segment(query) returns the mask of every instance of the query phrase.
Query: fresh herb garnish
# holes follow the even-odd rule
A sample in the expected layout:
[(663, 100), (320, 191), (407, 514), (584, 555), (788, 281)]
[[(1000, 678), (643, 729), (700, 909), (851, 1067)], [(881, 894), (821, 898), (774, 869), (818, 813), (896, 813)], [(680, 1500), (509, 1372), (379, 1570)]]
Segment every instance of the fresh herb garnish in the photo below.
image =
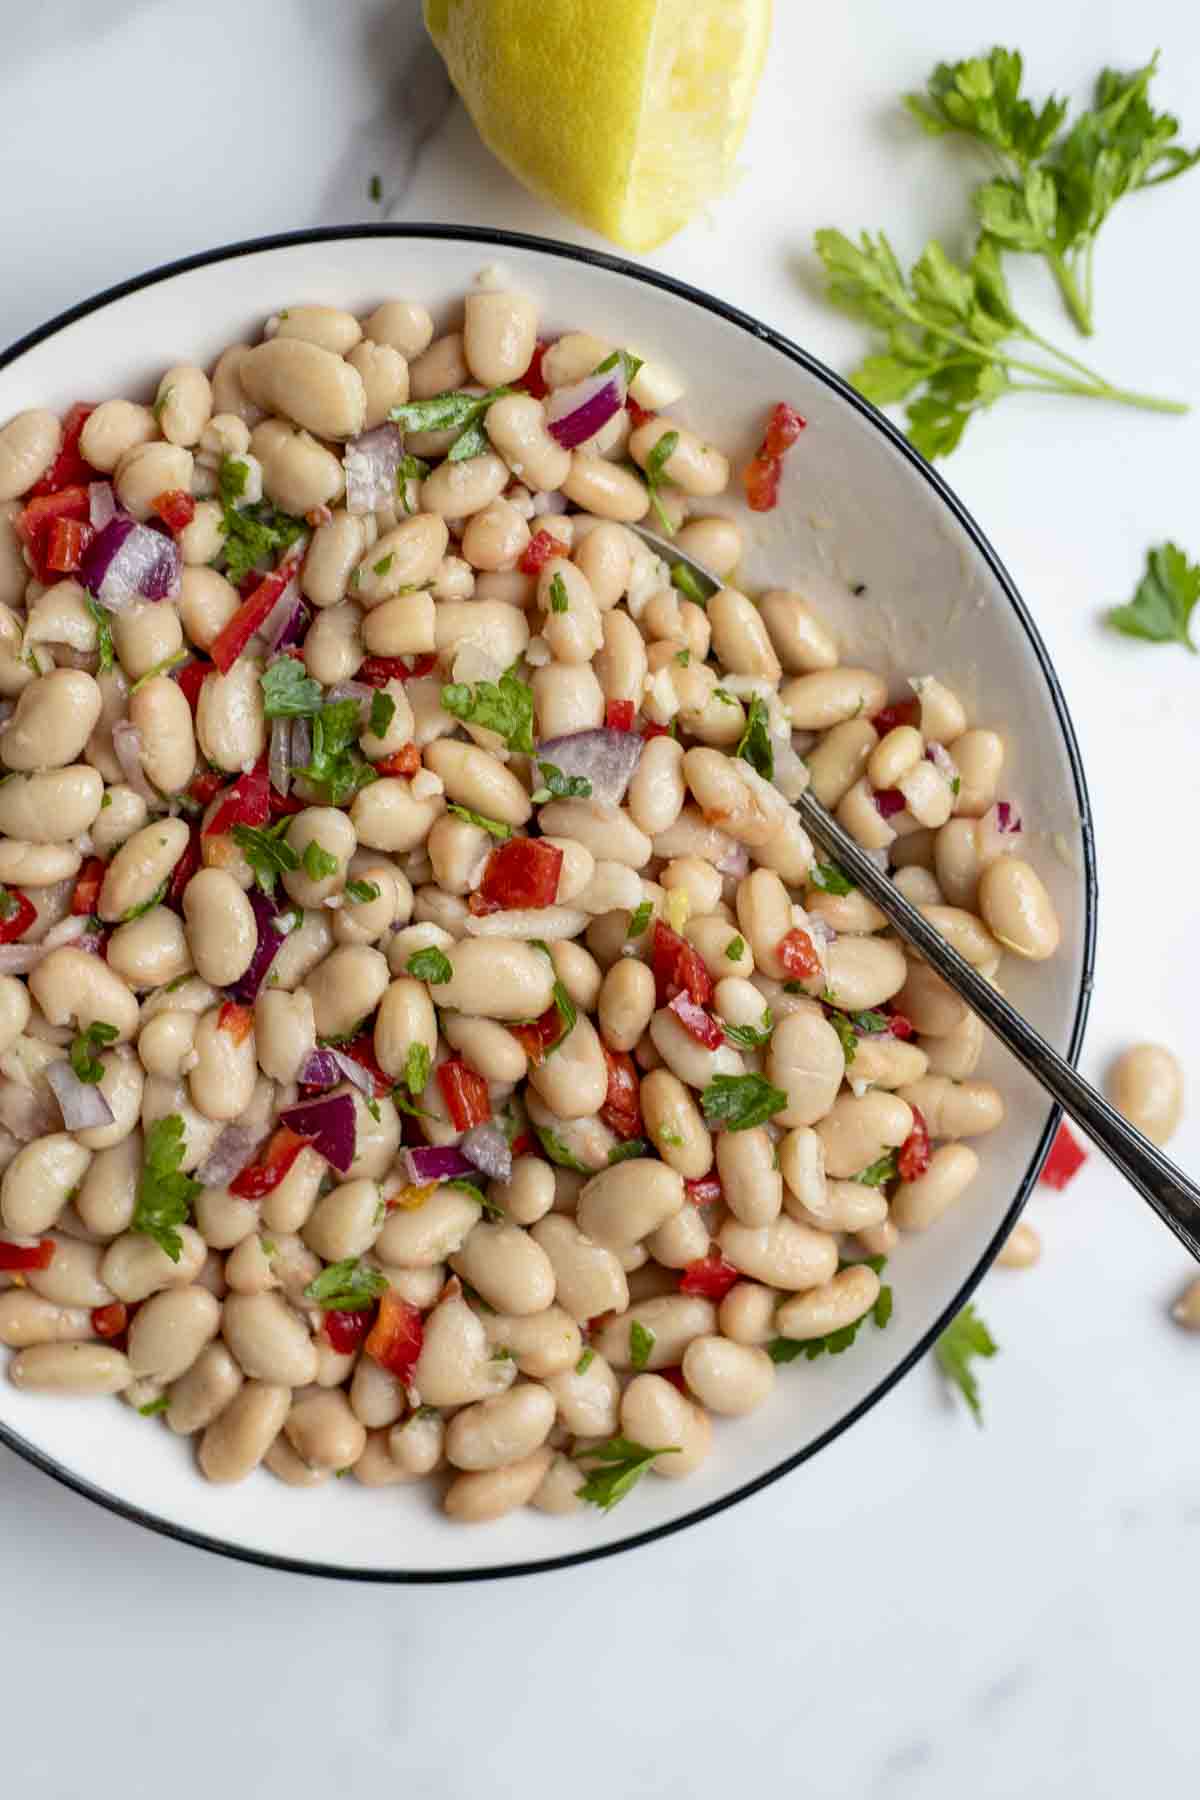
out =
[(725, 1022), (723, 1028), (727, 1041), (740, 1048), (753, 1049), (761, 1047), (768, 1041), (774, 1028), (774, 1022), (770, 1007), (765, 1007), (758, 1028), (752, 1025), (736, 1026)]
[(1131, 602), (1108, 611), (1107, 624), (1124, 634), (1155, 643), (1180, 643), (1195, 654), (1196, 648), (1190, 633), (1191, 616), (1200, 598), (1200, 564), (1191, 563), (1185, 552), (1172, 542), (1148, 550), (1145, 571)]
[(736, 753), (737, 757), (748, 762), (765, 781), (774, 782), (774, 755), (769, 730), (769, 714), (766, 704), (760, 695), (755, 694), (751, 699), (746, 727), (738, 744)]
[(381, 578), (387, 575), (394, 562), (394, 553), (390, 553), (381, 558), (372, 565), (373, 573)]
[(280, 511), (266, 501), (239, 507), (238, 502), (245, 490), (248, 473), (247, 463), (237, 458), (226, 457), (222, 461), (218, 476), (218, 491), (223, 513), (224, 542), (221, 553), (227, 578), (237, 587), (252, 570), (266, 567), (307, 531), (306, 521)]
[(70, 1066), (79, 1080), (89, 1084), (98, 1084), (103, 1077), (104, 1067), (95, 1054), (98, 1049), (115, 1041), (118, 1036), (117, 1027), (102, 1021), (95, 1021), (73, 1038), (69, 1051)]
[(649, 492), (651, 506), (665, 535), (673, 538), (676, 529), (662, 504), (659, 490), (666, 480), (665, 466), (678, 446), (679, 434), (677, 430), (668, 430), (658, 440), (648, 455), (642, 472)]
[(179, 1169), (185, 1152), (185, 1127), (181, 1115), (170, 1114), (154, 1122), (145, 1133), (143, 1167), (130, 1230), (151, 1236), (172, 1262), (179, 1263), (183, 1244), (177, 1227), (188, 1222), (191, 1199), (201, 1190), (201, 1185)]
[(819, 890), (837, 896), (842, 896), (854, 891), (854, 885), (834, 861), (822, 863), (814, 863), (809, 871), (808, 878), (810, 884)]
[(460, 461), (483, 453), (490, 446), (482, 424), (487, 411), (496, 400), (513, 392), (512, 387), (500, 386), (482, 395), (474, 395), (455, 390), (449, 390), (424, 400), (411, 401), (391, 410), (390, 417), (407, 432), (423, 432), (457, 430), (458, 434), (447, 454), (447, 461)]
[(368, 186), (368, 197), (370, 201), (377, 203), (381, 201), (383, 192), (381, 177), (377, 172), (370, 176)]
[(450, 982), (453, 972), (451, 963), (444, 953), (434, 945), (414, 952), (406, 961), (406, 971), (415, 978), (431, 985), (440, 985)]
[(856, 1183), (865, 1186), (880, 1188), (899, 1177), (895, 1150), (887, 1150), (885, 1154), (856, 1175), (850, 1178)]
[(126, 923), (143, 916), (157, 907), (164, 899), (168, 884), (165, 880), (147, 900), (130, 908), (121, 915), (121, 922)]
[(935, 1354), (943, 1374), (961, 1393), (977, 1423), (982, 1426), (982, 1412), (977, 1381), (970, 1364), (975, 1357), (990, 1358), (996, 1354), (999, 1348), (971, 1303), (964, 1307), (938, 1339), (935, 1346)]
[(575, 1366), (575, 1373), (582, 1376), (590, 1366), (595, 1356), (595, 1352), (591, 1347), (587, 1347), (582, 1352)]
[(444, 685), (441, 691), (441, 706), (460, 721), (499, 733), (510, 751), (532, 755), (534, 748), (532, 728), (534, 711), (532, 689), (516, 677), (510, 667), (501, 677), (499, 683), (484, 681)]
[(576, 1453), (578, 1457), (602, 1465), (590, 1470), (587, 1480), (577, 1491), (577, 1497), (607, 1512), (627, 1496), (659, 1456), (680, 1452), (678, 1445), (652, 1450), (624, 1437), (616, 1437), (601, 1445)]
[(401, 457), (397, 470), (397, 484), (398, 496), (405, 512), (410, 515), (416, 511), (416, 506), (410, 504), (408, 492), (409, 483), (414, 481), (419, 483), (430, 474), (431, 465), (414, 455), (406, 454)]
[(735, 934), (728, 942), (724, 953), (726, 958), (733, 962), (739, 961), (745, 953), (746, 948), (744, 938), (739, 934)]
[(139, 1415), (143, 1417), (153, 1417), (164, 1413), (168, 1410), (170, 1403), (170, 1395), (165, 1392), (153, 1400), (137, 1408)]
[(643, 900), (631, 913), (626, 934), (626, 941), (630, 941), (644, 934), (650, 923), (653, 916), (653, 903), (649, 900)]
[(131, 695), (137, 692), (153, 679), (190, 660), (190, 652), (181, 649), (152, 666), (132, 684), (129, 690)]
[(552, 577), (550, 585), (550, 609), (553, 614), (565, 614), (569, 609), (569, 600), (565, 583), (561, 575), (557, 573)]
[(648, 1146), (644, 1139), (636, 1138), (617, 1143), (608, 1153), (607, 1166), (611, 1167), (624, 1161), (641, 1158), (647, 1154)]
[(321, 710), (323, 695), (321, 684), (307, 674), (304, 664), (296, 658), (284, 655), (276, 658), (264, 671), (260, 679), (266, 719), (313, 716)]
[[(885, 1329), (893, 1313), (893, 1289), (886, 1285), (881, 1287), (871, 1308), (850, 1324), (824, 1336), (809, 1340), (778, 1338), (766, 1344), (768, 1354), (775, 1364), (787, 1364), (803, 1356), (808, 1360), (814, 1360), (827, 1353), (833, 1355), (841, 1354), (853, 1344), (861, 1328), (869, 1316), (878, 1329)], [(886, 1265), (886, 1258), (877, 1256), (861, 1260), (879, 1276)], [(843, 1262), (840, 1269), (855, 1265)]]
[(375, 882), (359, 879), (355, 879), (347, 882), (345, 892), (351, 901), (359, 904), (371, 902), (379, 898), (381, 891), (380, 886)]
[(410, 1095), (416, 1097), (424, 1091), (429, 1079), (431, 1068), (431, 1054), (425, 1043), (417, 1041), (411, 1044), (406, 1055), (402, 1076), (402, 1080)]
[(232, 827), (231, 834), (253, 872), (258, 886), (264, 894), (273, 895), (278, 874), (298, 870), (301, 860), (283, 836), (292, 820), (286, 816), (274, 825), (260, 828), (237, 824)]
[(593, 374), (602, 374), (621, 366), (626, 389), (631, 385), (637, 374), (644, 365), (644, 359), (640, 359), (624, 348), (616, 349), (595, 368)]
[(629, 1346), (631, 1366), (636, 1370), (640, 1371), (646, 1368), (656, 1341), (656, 1334), (636, 1320), (631, 1321), (629, 1332)]
[(388, 1287), (388, 1281), (380, 1271), (365, 1264), (357, 1257), (350, 1257), (327, 1266), (303, 1290), (304, 1297), (313, 1301), (326, 1310), (359, 1310), (370, 1306)]
[(573, 1155), (562, 1141), (546, 1128), (533, 1125), (532, 1128), (536, 1135), (548, 1160), (558, 1166), (586, 1174), (592, 1173), (583, 1162)]
[(591, 781), (587, 777), (566, 775), (554, 764), (539, 760), (537, 766), (544, 784), (530, 795), (533, 804), (542, 804), (552, 799), (585, 799), (591, 797), (593, 790)]
[(788, 1095), (755, 1072), (738, 1076), (717, 1075), (701, 1095), (701, 1104), (705, 1119), (711, 1125), (719, 1125), (730, 1131), (740, 1131), (761, 1125), (788, 1105)]
[(505, 841), (512, 837), (512, 827), (503, 822), (492, 819), (458, 803), (449, 802), (447, 806), (447, 811), (462, 820), (483, 830), (499, 841)]
[(708, 598), (698, 579), (688, 565), (682, 562), (671, 564), (670, 575), (671, 584), (687, 599), (702, 607), (706, 606)]
[(314, 882), (320, 882), (336, 874), (339, 864), (337, 856), (327, 851), (315, 839), (306, 844), (301, 860), (304, 872), (308, 878)]
[(114, 647), (109, 614), (106, 608), (90, 596), (85, 596), (85, 603), (87, 610), (97, 625), (98, 675), (111, 671), (114, 665)]
[(371, 734), (380, 739), (385, 737), (396, 711), (396, 703), (394, 698), (380, 689), (373, 692), (369, 716), (368, 729)]
[(352, 698), (324, 705), (312, 721), (310, 763), (292, 772), (325, 791), (323, 797), (331, 806), (341, 806), (362, 788), (377, 780), (376, 770), (353, 749), (361, 729), (360, 703)]

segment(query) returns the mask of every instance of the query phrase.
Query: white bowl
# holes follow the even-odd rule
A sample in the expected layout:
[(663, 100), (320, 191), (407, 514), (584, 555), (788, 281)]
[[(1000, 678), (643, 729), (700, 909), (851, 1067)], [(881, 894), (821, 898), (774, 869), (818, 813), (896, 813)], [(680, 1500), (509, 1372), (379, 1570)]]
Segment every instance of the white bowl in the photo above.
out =
[[(723, 302), (619, 259), (537, 239), (459, 228), (370, 226), (300, 233), (214, 251), (139, 277), (73, 309), (0, 356), (0, 421), (26, 407), (152, 394), (162, 369), (180, 360), (207, 365), (228, 342), (256, 339), (268, 315), (288, 304), (329, 301), (362, 313), (391, 295), (423, 301), (446, 329), (481, 267), (498, 262), (537, 300), (548, 333), (580, 327), (678, 368), (688, 391), (676, 411), (741, 463), (754, 447), (769, 407), (784, 398), (804, 413), (809, 427), (789, 457), (780, 508), (766, 516), (745, 514), (732, 490), (719, 509), (737, 511), (748, 531), (747, 582), (751, 587), (812, 577), (827, 616), (843, 630), (847, 658), (902, 677), (935, 671), (965, 698), (974, 721), (1000, 727), (1010, 748), (1003, 792), (1016, 801), (1063, 923), (1063, 948), (1050, 964), (1005, 967), (1005, 989), (1057, 1049), (1076, 1055), (1087, 1012), (1094, 946), (1095, 882), (1088, 798), (1071, 722), (1045, 647), (1000, 560), (958, 499), (880, 414), (807, 353)], [(1005, 1124), (982, 1145), (982, 1170), (967, 1199), (927, 1235), (903, 1241), (889, 1267), (896, 1312), (886, 1332), (867, 1325), (849, 1353), (782, 1368), (771, 1401), (749, 1419), (717, 1423), (711, 1459), (685, 1482), (648, 1479), (612, 1513), (548, 1517), (528, 1509), (473, 1531), (445, 1522), (430, 1485), (367, 1491), (351, 1480), (297, 1492), (262, 1471), (237, 1488), (212, 1487), (196, 1473), (190, 1445), (114, 1401), (49, 1399), (0, 1382), (0, 1439), (48, 1473), (117, 1512), (203, 1547), (301, 1572), (380, 1580), (448, 1580), (542, 1570), (644, 1543), (707, 1516), (791, 1471), (859, 1417), (914, 1364), (970, 1294), (1014, 1221), (1050, 1144), (1058, 1112), (998, 1050), (982, 1071), (1000, 1084), (1009, 1106)]]

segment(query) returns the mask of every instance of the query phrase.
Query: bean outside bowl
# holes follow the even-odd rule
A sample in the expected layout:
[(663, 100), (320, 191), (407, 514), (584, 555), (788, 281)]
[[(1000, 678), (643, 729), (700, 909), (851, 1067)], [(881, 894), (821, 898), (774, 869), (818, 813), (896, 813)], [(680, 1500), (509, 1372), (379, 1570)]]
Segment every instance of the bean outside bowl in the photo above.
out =
[[(1050, 888), (1063, 924), (1063, 947), (1051, 963), (1005, 966), (1005, 989), (1055, 1047), (1074, 1057), (1085, 1025), (1094, 951), (1095, 877), (1088, 797), (1071, 721), (1044, 644), (1000, 559), (960, 501), (882, 416), (804, 350), (715, 298), (617, 258), (527, 237), (458, 228), (373, 226), (292, 234), (219, 249), (141, 276), (74, 308), (0, 355), (0, 420), (22, 409), (118, 395), (150, 400), (161, 371), (179, 360), (209, 365), (225, 344), (257, 337), (267, 316), (289, 304), (331, 302), (363, 314), (387, 296), (419, 299), (446, 329), (481, 267), (499, 262), (538, 301), (546, 333), (580, 327), (677, 368), (687, 387), (676, 413), (740, 463), (751, 453), (771, 405), (785, 398), (809, 425), (789, 460), (777, 511), (747, 514), (733, 489), (713, 509), (737, 512), (748, 534), (743, 586), (800, 585), (842, 637), (846, 659), (887, 673), (898, 695), (906, 675), (936, 672), (965, 699), (971, 720), (1000, 728), (1009, 748), (1003, 791), (1022, 812), (1029, 850)], [(926, 1235), (903, 1240), (888, 1268), (896, 1309), (887, 1330), (863, 1330), (850, 1353), (782, 1369), (771, 1400), (750, 1418), (717, 1422), (712, 1457), (686, 1482), (646, 1479), (616, 1510), (550, 1517), (526, 1508), (486, 1527), (462, 1528), (441, 1516), (431, 1484), (375, 1490), (348, 1480), (295, 1490), (262, 1471), (236, 1488), (210, 1486), (196, 1471), (192, 1445), (113, 1400), (48, 1398), (0, 1383), (0, 1440), (49, 1474), (126, 1517), (199, 1546), (288, 1570), (385, 1582), (456, 1580), (539, 1571), (641, 1545), (708, 1517), (785, 1475), (799, 1488), (805, 1461), (866, 1413), (921, 1357), (985, 1272), (1035, 1180), (1057, 1123), (1057, 1111), (1002, 1053), (989, 1048), (980, 1072), (1001, 1086), (1008, 1117), (982, 1147), (982, 1170), (966, 1199)]]

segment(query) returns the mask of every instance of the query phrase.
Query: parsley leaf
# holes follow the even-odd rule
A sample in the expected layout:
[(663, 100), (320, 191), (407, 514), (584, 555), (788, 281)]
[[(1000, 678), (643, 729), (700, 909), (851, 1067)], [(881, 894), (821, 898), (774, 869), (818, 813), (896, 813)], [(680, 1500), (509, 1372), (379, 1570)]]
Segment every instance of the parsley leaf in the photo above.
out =
[(678, 446), (679, 434), (677, 430), (668, 430), (658, 440), (648, 455), (642, 472), (650, 495), (650, 502), (664, 535), (674, 537), (676, 528), (661, 503), (659, 490), (666, 480), (665, 466)]
[(574, 1372), (578, 1375), (584, 1374), (590, 1366), (596, 1354), (592, 1348), (587, 1347), (582, 1352), (575, 1366)]
[(304, 664), (292, 656), (282, 655), (271, 662), (260, 678), (263, 695), (265, 716), (269, 719), (315, 715), (322, 706), (322, 685), (307, 674)]
[(572, 1154), (564, 1143), (546, 1128), (533, 1125), (533, 1129), (549, 1161), (559, 1166), (586, 1174), (592, 1173), (585, 1164)]
[(723, 1125), (729, 1132), (749, 1129), (764, 1123), (788, 1104), (787, 1094), (756, 1072), (739, 1076), (717, 1075), (701, 1095), (701, 1104), (705, 1119), (710, 1125)]
[(156, 1121), (145, 1133), (143, 1166), (131, 1230), (151, 1236), (173, 1263), (179, 1263), (183, 1246), (177, 1227), (188, 1221), (191, 1201), (202, 1185), (180, 1171), (185, 1148), (185, 1128), (181, 1115), (172, 1114)]
[(1145, 572), (1131, 602), (1108, 611), (1107, 621), (1110, 626), (1126, 635), (1157, 643), (1181, 643), (1194, 654), (1197, 647), (1190, 635), (1191, 616), (1200, 598), (1200, 564), (1191, 563), (1179, 547), (1169, 542), (1148, 550)]
[(147, 900), (130, 908), (121, 915), (121, 923), (129, 922), (143, 916), (157, 907), (164, 899), (168, 884), (165, 880)]
[(678, 1445), (662, 1449), (651, 1449), (622, 1437), (616, 1437), (603, 1444), (578, 1453), (580, 1458), (601, 1465), (590, 1470), (587, 1481), (576, 1491), (578, 1498), (608, 1511), (629, 1494), (659, 1455), (679, 1453)]
[(416, 505), (410, 503), (408, 490), (410, 482), (420, 483), (430, 472), (432, 465), (413, 455), (406, 454), (401, 457), (397, 470), (397, 484), (398, 496), (405, 512), (410, 515), (417, 510)]
[(556, 614), (565, 614), (569, 609), (569, 600), (564, 580), (560, 574), (556, 573), (552, 578), (550, 585), (550, 610)]
[(725, 1023), (723, 1027), (726, 1040), (737, 1047), (752, 1049), (760, 1047), (768, 1041), (774, 1028), (774, 1022), (770, 1007), (765, 1007), (759, 1027), (751, 1025), (737, 1026)]
[(631, 384), (640, 370), (644, 365), (644, 361), (623, 348), (616, 349), (595, 368), (593, 374), (602, 374), (621, 366), (626, 388)]
[(96, 1021), (75, 1036), (71, 1043), (69, 1055), (71, 1068), (79, 1080), (89, 1084), (98, 1084), (101, 1080), (104, 1072), (103, 1065), (94, 1054), (96, 1050), (115, 1041), (118, 1035), (117, 1028), (103, 1021)]
[(306, 877), (315, 882), (320, 882), (335, 874), (338, 868), (338, 857), (328, 852), (314, 838), (305, 847), (301, 861)]
[(624, 1161), (641, 1158), (647, 1154), (648, 1146), (644, 1139), (636, 1138), (619, 1143), (610, 1150), (607, 1159), (607, 1166), (611, 1167)]
[(688, 565), (682, 562), (675, 562), (670, 569), (670, 582), (685, 598), (702, 607), (706, 606), (708, 597), (700, 583), (699, 579)]
[(534, 750), (532, 726), (534, 713), (532, 688), (516, 677), (510, 667), (501, 677), (499, 683), (480, 681), (474, 684), (447, 684), (441, 689), (441, 704), (444, 710), (460, 720), (498, 733), (511, 751), (532, 755)]
[(326, 802), (333, 806), (342, 806), (361, 789), (378, 779), (375, 770), (353, 748), (361, 730), (361, 712), (358, 700), (346, 699), (324, 705), (313, 720), (310, 763), (293, 772), (325, 791)]
[(143, 1417), (153, 1417), (164, 1413), (168, 1410), (170, 1403), (170, 1395), (164, 1392), (155, 1399), (137, 1408), (139, 1415)]
[(442, 951), (433, 945), (416, 952), (407, 959), (406, 971), (415, 978), (431, 985), (440, 985), (450, 982), (453, 973), (450, 961)]
[(381, 690), (376, 690), (373, 694), (369, 716), (368, 729), (371, 734), (381, 739), (385, 737), (396, 711), (396, 703), (394, 698)]
[(855, 1183), (866, 1186), (879, 1188), (898, 1178), (897, 1158), (894, 1150), (888, 1150), (885, 1154), (859, 1173), (851, 1178)]
[(114, 665), (114, 647), (109, 614), (106, 608), (90, 596), (85, 596), (85, 603), (87, 610), (97, 625), (97, 644), (99, 659), (97, 669), (98, 675), (111, 671)]
[(626, 934), (626, 941), (630, 941), (644, 934), (650, 923), (653, 915), (653, 903), (648, 900), (641, 901), (631, 914)]
[[(824, 1354), (839, 1355), (853, 1344), (861, 1328), (869, 1316), (879, 1330), (887, 1327), (893, 1313), (893, 1289), (886, 1285), (881, 1287), (871, 1308), (850, 1324), (818, 1338), (806, 1340), (777, 1338), (765, 1345), (771, 1360), (778, 1365), (787, 1364), (803, 1356), (807, 1360), (815, 1360)], [(882, 1274), (887, 1258), (877, 1256), (861, 1260), (877, 1274)], [(838, 1270), (855, 1265), (843, 1261)]]
[(656, 1341), (656, 1334), (636, 1320), (631, 1321), (629, 1331), (630, 1365), (638, 1372), (646, 1368)]
[(346, 894), (354, 903), (369, 903), (380, 897), (381, 889), (377, 883), (360, 879), (356, 879), (347, 882), (345, 889)]
[[(562, 770), (552, 763), (539, 760), (537, 766), (545, 786), (537, 792), (544, 793), (546, 798), (560, 799), (591, 798), (593, 790), (591, 780), (583, 776), (565, 775)], [(537, 801), (537, 794), (530, 797)]]
[(751, 699), (746, 727), (738, 744), (736, 753), (737, 757), (748, 762), (765, 781), (772, 782), (774, 778), (774, 755), (769, 730), (769, 714), (766, 704), (760, 695), (755, 694)]
[(258, 886), (263, 893), (273, 896), (277, 874), (298, 870), (301, 861), (284, 837), (291, 818), (286, 816), (274, 825), (262, 828), (236, 824), (232, 828), (231, 834), (253, 872)]
[(830, 861), (826, 863), (814, 863), (808, 873), (809, 883), (821, 891), (837, 896), (843, 896), (854, 891), (854, 885), (835, 862)]
[(744, 938), (739, 934), (735, 934), (727, 943), (725, 951), (726, 958), (733, 962), (739, 961), (745, 953), (746, 948)]
[(513, 836), (512, 827), (504, 823), (490, 818), (460, 804), (449, 802), (446, 809), (452, 814), (475, 826), (484, 830), (499, 841), (505, 841)]
[(314, 1301), (325, 1310), (357, 1310), (367, 1307), (385, 1291), (389, 1284), (381, 1272), (366, 1265), (357, 1257), (350, 1257), (327, 1266), (303, 1290), (304, 1297)]
[(129, 690), (130, 695), (139, 691), (154, 678), (167, 673), (172, 669), (191, 660), (190, 653), (185, 649), (180, 650), (154, 664), (132, 684)]
[(848, 1017), (836, 1009), (831, 1009), (826, 1015), (827, 1021), (838, 1036), (844, 1056), (844, 1061), (847, 1068), (853, 1063), (857, 1053), (858, 1038)]
[(242, 507), (237, 503), (245, 490), (248, 472), (246, 463), (240, 459), (227, 457), (222, 460), (218, 476), (218, 492), (223, 511), (224, 541), (221, 554), (227, 578), (237, 587), (252, 570), (268, 567), (285, 550), (307, 531), (306, 521), (278, 510), (266, 500)]
[(392, 409), (389, 417), (406, 431), (419, 432), (457, 430), (459, 434), (447, 454), (447, 460), (453, 462), (478, 455), (489, 449), (489, 441), (483, 428), (483, 420), (487, 411), (496, 400), (513, 392), (511, 387), (499, 386), (480, 396), (449, 389), (425, 400), (412, 401)]
[(978, 1424), (983, 1424), (977, 1379), (970, 1365), (974, 1357), (990, 1358), (997, 1353), (998, 1347), (973, 1305), (968, 1303), (936, 1341), (935, 1355), (943, 1373), (959, 1390)]
[(416, 1097), (424, 1091), (429, 1079), (431, 1067), (431, 1057), (428, 1047), (422, 1042), (411, 1043), (406, 1055), (402, 1076), (402, 1080), (410, 1095)]

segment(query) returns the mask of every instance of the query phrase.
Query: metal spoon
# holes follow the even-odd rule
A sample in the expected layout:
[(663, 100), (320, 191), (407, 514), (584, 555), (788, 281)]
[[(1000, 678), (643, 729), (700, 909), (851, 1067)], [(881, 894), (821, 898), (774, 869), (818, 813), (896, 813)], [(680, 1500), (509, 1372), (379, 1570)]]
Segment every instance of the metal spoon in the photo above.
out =
[[(794, 805), (807, 831), (886, 916), (898, 935), (915, 948), (1137, 1190), (1195, 1258), (1200, 1262), (1200, 1189), (1177, 1166), (1109, 1104), (976, 969), (954, 950), (812, 795), (806, 791)], [(706, 599), (723, 584), (702, 565), (661, 537), (635, 526), (634, 530), (667, 563), (685, 567)]]

